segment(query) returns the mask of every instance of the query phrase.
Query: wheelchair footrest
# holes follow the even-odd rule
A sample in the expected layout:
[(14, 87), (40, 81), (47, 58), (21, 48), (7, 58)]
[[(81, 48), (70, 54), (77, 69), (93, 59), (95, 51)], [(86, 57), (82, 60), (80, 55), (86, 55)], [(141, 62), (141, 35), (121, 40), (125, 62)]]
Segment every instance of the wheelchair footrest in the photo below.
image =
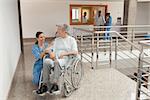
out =
[(55, 91), (51, 93), (48, 91), (46, 92), (50, 95), (60, 95), (61, 93), (60, 89), (59, 91)]

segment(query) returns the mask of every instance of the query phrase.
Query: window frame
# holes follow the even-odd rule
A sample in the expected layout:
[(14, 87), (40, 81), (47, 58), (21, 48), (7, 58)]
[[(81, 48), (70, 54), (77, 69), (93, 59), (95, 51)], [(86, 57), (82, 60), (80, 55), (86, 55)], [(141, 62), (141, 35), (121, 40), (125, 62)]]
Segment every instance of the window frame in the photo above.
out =
[[(105, 14), (106, 16), (108, 6), (106, 5), (84, 5), (74, 4), (70, 4), (70, 25), (93, 25), (94, 23), (95, 22), (86, 23), (82, 23), (82, 13), (83, 9), (86, 7), (92, 8), (93, 7), (105, 7)], [(81, 15), (80, 13), (81, 17), (80, 15), (81, 21), (81, 22), (72, 22), (72, 9), (76, 7), (79, 8), (81, 8)], [(92, 16), (91, 14), (90, 17)]]

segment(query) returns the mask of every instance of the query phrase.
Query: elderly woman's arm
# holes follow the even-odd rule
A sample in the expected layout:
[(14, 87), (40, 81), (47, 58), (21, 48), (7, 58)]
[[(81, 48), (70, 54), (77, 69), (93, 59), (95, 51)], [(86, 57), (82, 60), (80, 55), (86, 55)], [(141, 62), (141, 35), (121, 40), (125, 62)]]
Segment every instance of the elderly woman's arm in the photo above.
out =
[(67, 52), (62, 52), (60, 55), (59, 59), (61, 59), (65, 56), (73, 55), (77, 55), (78, 53), (78, 51), (71, 51)]

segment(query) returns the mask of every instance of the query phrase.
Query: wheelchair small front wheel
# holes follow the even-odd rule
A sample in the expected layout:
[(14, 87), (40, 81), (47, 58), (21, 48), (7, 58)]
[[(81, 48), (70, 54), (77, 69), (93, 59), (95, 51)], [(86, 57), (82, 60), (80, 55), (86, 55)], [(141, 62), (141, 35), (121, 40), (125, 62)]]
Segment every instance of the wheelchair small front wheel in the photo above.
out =
[(73, 92), (73, 88), (69, 85), (70, 84), (64, 83), (63, 90), (63, 96), (66, 97), (70, 96)]

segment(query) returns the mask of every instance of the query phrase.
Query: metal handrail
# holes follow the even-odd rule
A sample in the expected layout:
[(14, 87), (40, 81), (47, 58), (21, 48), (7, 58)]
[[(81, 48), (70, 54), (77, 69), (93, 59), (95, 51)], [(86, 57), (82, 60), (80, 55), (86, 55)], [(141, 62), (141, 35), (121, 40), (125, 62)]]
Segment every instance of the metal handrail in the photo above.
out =
[[(136, 46), (133, 42), (134, 41), (130, 42), (132, 41), (129, 41), (129, 39), (126, 39), (122, 34), (121, 36), (120, 32), (114, 31), (100, 31), (88, 30), (86, 29), (73, 27), (73, 29), (75, 29), (89, 33), (94, 34), (92, 33), (98, 34), (103, 33), (107, 33), (105, 32), (112, 34), (112, 33), (116, 34), (116, 35), (124, 40), (131, 45), (132, 49), (134, 47), (136, 49), (140, 51), (142, 50)], [(105, 27), (105, 28), (108, 27), (135, 27), (133, 28), (141, 27), (139, 28), (144, 27), (150, 27), (150, 25), (129, 25), (127, 26), (92, 26), (95, 27), (99, 27), (97, 28), (102, 27), (100, 28)], [(148, 55), (146, 53), (143, 54)]]
[(140, 44), (144, 46), (150, 46), (150, 40), (146, 40), (144, 41), (139, 41), (139, 45)]
[(142, 49), (140, 49), (133, 43), (120, 34), (119, 32), (115, 31), (96, 31), (93, 33), (104, 33), (108, 32), (112, 34), (113, 33), (114, 33), (121, 38), (127, 42), (132, 46), (140, 51)]
[[(85, 29), (79, 28), (73, 28), (75, 29), (82, 32), (80, 32), (82, 36), (83, 35), (84, 35), (85, 32), (92, 34), (91, 35), (104, 33), (109, 32), (111, 34), (116, 34), (118, 38), (119, 37), (122, 38), (124, 40), (128, 43), (139, 51), (141, 50), (135, 45), (135, 44), (131, 42), (119, 33), (120, 32), (114, 31), (93, 31)], [(110, 66), (111, 64), (111, 57), (110, 59)], [(99, 38), (96, 36), (95, 36), (95, 37)], [(93, 44), (92, 44), (93, 46), (95, 45)], [(95, 62), (97, 63), (97, 61)], [(97, 66), (97, 64), (95, 65)], [(83, 41), (82, 40), (82, 42), (83, 42)], [(98, 41), (97, 40), (97, 42), (98, 42)], [(98, 48), (97, 47), (97, 49), (98, 49)], [(97, 56), (98, 56), (98, 55), (97, 54)], [(98, 57), (97, 58), (98, 60)]]
[(146, 28), (150, 27), (150, 25), (123, 25), (119, 26), (115, 25), (113, 26), (93, 26), (93, 28), (114, 28), (112, 27), (117, 28), (115, 27), (122, 28)]
[[(114, 33), (123, 39), (127, 42), (132, 46), (140, 51), (141, 49), (138, 48), (135, 44), (131, 42), (119, 33), (120, 32), (114, 31), (92, 31), (80, 28), (73, 28), (76, 29), (90, 33), (94, 33), (93, 32), (97, 34), (102, 33), (104, 33), (108, 32), (112, 34), (113, 33)], [(108, 27), (110, 26), (106, 26), (104, 27)], [(150, 25), (149, 26), (150, 28)], [(120, 25), (120, 27), (121, 27), (121, 26)]]
[[(145, 62), (143, 63), (147, 62), (145, 61), (141, 58), (140, 57), (143, 57), (141, 56), (146, 55), (143, 50), (143, 47), (142, 49), (138, 47), (136, 47), (138, 46), (134, 44), (132, 40), (132, 42), (119, 33), (120, 32), (114, 31), (98, 31), (90, 30), (79, 28), (73, 28), (78, 30), (81, 31), (85, 31), (83, 32), (81, 32), (81, 34), (85, 32), (89, 33), (92, 34), (99, 34), (106, 33), (106, 32), (111, 34), (115, 34), (117, 38), (119, 37), (120, 38), (127, 42), (130, 46), (134, 47), (136, 50), (141, 51), (143, 52), (141, 54), (140, 52), (139, 60), (140, 60), (139, 65), (140, 67), (138, 69), (140, 72), (140, 68), (141, 66), (140, 62)], [(143, 43), (141, 44), (145, 46), (150, 46), (150, 44), (147, 43), (150, 43), (150, 40), (146, 41), (148, 42), (143, 41), (139, 42), (139, 44)], [(134, 26), (135, 27), (145, 27), (143, 28), (147, 27), (150, 27), (150, 25), (144, 25), (146, 26), (142, 25), (136, 25), (138, 26)], [(141, 72), (139, 73), (138, 74), (137, 80), (140, 81), (144, 81), (142, 80), (140, 80), (142, 79), (138, 77), (143, 75), (142, 74)], [(139, 98), (139, 94), (137, 94), (137, 98)], [(140, 90), (138, 86), (137, 90)], [(134, 27), (133, 26), (129, 26), (127, 26), (129, 27)], [(105, 27), (109, 27), (109, 26), (103, 26)], [(122, 27), (126, 27), (124, 26), (119, 26)], [(140, 83), (142, 82), (137, 83), (139, 84), (142, 84)], [(102, 26), (99, 27), (102, 28)], [(114, 26), (114, 27), (118, 27), (116, 26)], [(97, 36), (96, 36), (97, 38), (99, 37)], [(141, 85), (140, 85), (140, 89), (141, 87)], [(137, 55), (136, 57), (138, 58)], [(146, 63), (149, 64), (150, 64), (150, 63)], [(112, 27), (111, 25), (110, 28), (111, 27)]]
[[(143, 67), (143, 63), (145, 63), (149, 65), (150, 65), (150, 63), (146, 62), (144, 59), (144, 51), (143, 53), (144, 46), (150, 46), (150, 40), (146, 40), (144, 41), (140, 41), (139, 43), (142, 47), (139, 57), (139, 62), (138, 69), (138, 73), (137, 77), (138, 75), (137, 85), (136, 96), (136, 100), (138, 100), (139, 97), (140, 99), (141, 92), (144, 92), (141, 90), (142, 82), (141, 80), (144, 75), (142, 75), (143, 70), (144, 72)], [(146, 94), (148, 93), (143, 93), (147, 96), (150, 97), (150, 95)], [(150, 74), (150, 73), (146, 72), (148, 73), (145, 74), (149, 76)], [(147, 84), (149, 84), (148, 82)]]

